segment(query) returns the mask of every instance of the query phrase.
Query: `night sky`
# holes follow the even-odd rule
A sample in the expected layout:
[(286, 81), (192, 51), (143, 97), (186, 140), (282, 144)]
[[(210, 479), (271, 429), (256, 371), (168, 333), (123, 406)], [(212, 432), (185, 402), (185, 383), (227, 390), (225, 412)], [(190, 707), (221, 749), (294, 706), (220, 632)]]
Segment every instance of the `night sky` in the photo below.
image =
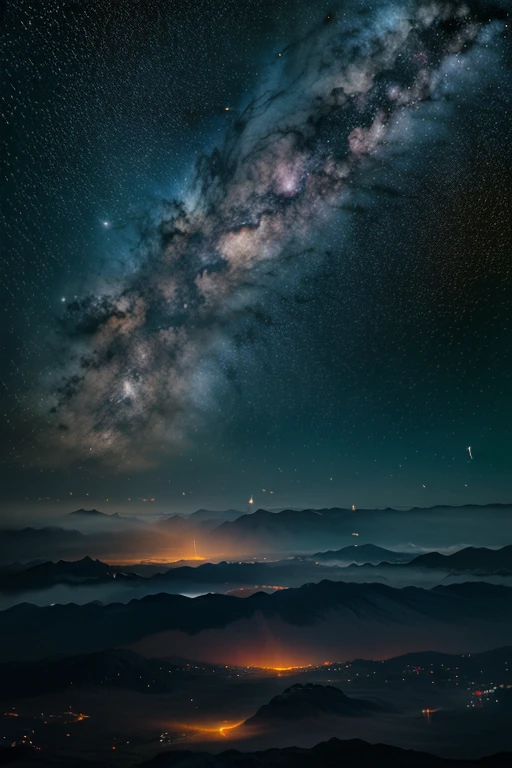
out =
[(1, 94), (6, 154), (2, 172), (1, 479), (3, 514), (60, 505), (67, 510), (90, 501), (106, 512), (192, 511), (200, 507), (245, 509), (252, 493), (257, 507), (396, 506), (512, 501), (512, 34), (506, 2), (431, 2), (427, 0), (289, 0), (133, 0), (103, 1), (5, 0), (2, 13), (4, 65)]

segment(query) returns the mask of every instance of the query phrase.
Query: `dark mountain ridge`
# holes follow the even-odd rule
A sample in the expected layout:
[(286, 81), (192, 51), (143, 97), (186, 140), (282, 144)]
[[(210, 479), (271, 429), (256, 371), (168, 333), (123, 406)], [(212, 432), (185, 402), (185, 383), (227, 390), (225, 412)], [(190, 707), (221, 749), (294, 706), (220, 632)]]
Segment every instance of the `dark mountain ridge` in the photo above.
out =
[[(270, 594), (259, 592), (246, 599), (210, 593), (193, 599), (174, 594), (157, 594), (124, 604), (114, 603), (103, 606), (92, 603), (82, 606), (73, 604), (42, 607), (21, 603), (0, 613), (0, 653), (5, 660), (39, 658), (59, 652), (77, 653), (94, 651), (118, 645), (127, 645), (152, 634), (173, 630), (192, 635), (214, 628), (221, 629), (240, 619), (253, 620), (258, 617), (268, 622), (279, 621), (300, 634), (312, 627), (325, 625), (330, 637), (342, 639), (332, 622), (335, 616), (348, 633), (353, 624), (372, 634), (385, 621), (389, 628), (412, 627), (425, 644), (439, 648), (439, 621), (449, 621), (453, 637), (479, 615), (479, 632), (485, 627), (499, 627), (504, 642), (512, 630), (512, 589), (478, 582), (436, 587), (430, 590), (413, 587), (398, 589), (383, 585), (323, 581), (294, 589), (281, 590)], [(169, 646), (168, 653), (181, 653)], [(34, 645), (32, 638), (37, 635), (38, 643)], [(343, 643), (338, 649), (343, 656)]]
[(483, 547), (479, 548), (469, 547), (447, 555), (436, 552), (426, 553), (415, 558), (408, 564), (412, 567), (430, 568), (451, 571), (465, 571), (473, 569), (509, 569), (512, 573), (512, 544), (496, 550)]
[(363, 564), (357, 563), (348, 566), (349, 570), (366, 566), (376, 569), (394, 569), (406, 573), (408, 569), (438, 570), (452, 575), (467, 573), (479, 575), (512, 575), (512, 545), (507, 545), (499, 549), (466, 547), (450, 554), (444, 554), (437, 552), (431, 552), (419, 555), (403, 563), (398, 563), (385, 560), (377, 564), (369, 562)]
[(230, 750), (215, 755), (203, 752), (180, 751), (161, 753), (151, 760), (140, 764), (138, 768), (242, 768), (312, 768), (377, 768), (448, 768), (506, 768), (511, 764), (512, 754), (508, 753), (497, 754), (477, 760), (452, 760), (425, 753), (382, 744), (373, 744), (357, 739), (342, 740), (333, 738), (310, 749), (294, 747), (267, 750), (251, 753), (243, 753), (236, 750)]
[[(258, 585), (274, 585), (292, 587), (329, 578), (337, 580), (359, 568), (371, 568), (375, 573), (384, 575), (392, 568), (394, 573), (407, 574), (408, 569), (441, 570), (448, 574), (469, 573), (480, 575), (512, 575), (512, 545), (497, 550), (469, 547), (449, 555), (433, 552), (414, 557), (404, 553), (397, 553), (369, 544), (320, 553), (307, 557), (299, 557), (271, 562), (233, 562), (203, 563), (199, 565), (177, 565), (162, 572), (146, 577), (132, 573), (124, 566), (112, 566), (87, 556), (77, 561), (44, 562), (28, 567), (0, 568), (0, 592), (10, 593), (46, 590), (56, 585), (81, 586), (101, 585), (117, 579), (119, 584), (141, 587), (155, 593), (159, 591), (185, 592), (189, 589), (203, 590), (235, 588)], [(410, 558), (405, 562), (390, 562), (383, 557), (396, 554), (398, 558)], [(344, 567), (340, 563), (348, 563), (356, 558), (360, 561)]]
[(110, 581), (115, 578), (127, 581), (143, 581), (139, 576), (127, 573), (126, 569), (106, 564), (99, 560), (86, 556), (80, 560), (72, 561), (44, 562), (21, 570), (0, 572), (0, 591), (7, 592), (15, 592), (43, 590), (59, 584), (74, 586), (80, 586), (96, 584), (100, 585)]

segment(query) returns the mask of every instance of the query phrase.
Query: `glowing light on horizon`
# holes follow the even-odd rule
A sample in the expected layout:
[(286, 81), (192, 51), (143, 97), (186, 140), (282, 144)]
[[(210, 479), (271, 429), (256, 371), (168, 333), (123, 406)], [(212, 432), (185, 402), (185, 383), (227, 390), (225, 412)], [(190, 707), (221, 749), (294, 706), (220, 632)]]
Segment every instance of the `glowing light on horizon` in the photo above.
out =
[(276, 672), (276, 673), (300, 671), (311, 669), (320, 666), (327, 666), (332, 663), (328, 661), (316, 663), (303, 663), (287, 664), (283, 661), (282, 663), (253, 663), (245, 666), (246, 669), (259, 670), (263, 672)]

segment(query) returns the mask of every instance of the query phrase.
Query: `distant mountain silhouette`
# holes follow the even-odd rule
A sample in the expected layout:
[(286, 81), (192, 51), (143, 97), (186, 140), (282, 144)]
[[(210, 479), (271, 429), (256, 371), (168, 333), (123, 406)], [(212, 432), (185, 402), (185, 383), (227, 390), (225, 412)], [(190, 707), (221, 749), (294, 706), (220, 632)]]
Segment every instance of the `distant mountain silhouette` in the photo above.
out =
[(211, 522), (217, 524), (220, 522), (233, 521), (244, 515), (244, 512), (234, 509), (229, 509), (221, 511), (213, 510), (200, 509), (190, 515), (189, 518), (193, 523), (207, 523)]
[(134, 516), (126, 516), (122, 515), (117, 512), (111, 513), (105, 513), (94, 508), (89, 510), (82, 508), (68, 513), (65, 518), (75, 520), (77, 525), (81, 523), (94, 529), (98, 525), (100, 530), (104, 530), (104, 527), (112, 524), (116, 526), (121, 523), (126, 527), (134, 527), (147, 526), (148, 523)]
[(201, 768), (238, 768), (242, 765), (246, 768), (332, 768), (336, 766), (343, 768), (505, 768), (512, 763), (512, 753), (502, 753), (476, 760), (452, 760), (425, 753), (382, 744), (371, 744), (358, 739), (341, 740), (333, 738), (310, 749), (293, 747), (266, 750), (255, 753), (242, 753), (233, 749), (215, 755), (203, 752), (177, 751), (162, 753), (149, 761), (139, 764), (139, 768)]
[(67, 552), (72, 552), (87, 541), (86, 537), (77, 530), (50, 526), (38, 529), (31, 527), (26, 527), (22, 529), (12, 529), (0, 530), (0, 561), (7, 563), (15, 559), (31, 560), (40, 559), (42, 554), (46, 555), (46, 559), (56, 553), (60, 556)]
[(75, 510), (67, 514), (70, 516), (103, 517), (109, 517), (120, 516), (116, 513), (109, 515), (93, 508), (89, 510), (83, 508)]
[(356, 533), (367, 541), (378, 541), (387, 546), (399, 535), (401, 541), (414, 541), (417, 545), (434, 548), (441, 545), (446, 546), (460, 543), (463, 534), (466, 541), (478, 541), (485, 545), (494, 545), (500, 542), (508, 529), (512, 506), (492, 504), (483, 506), (415, 508), (411, 510), (381, 509), (356, 509), (334, 508), (293, 510), (288, 508), (276, 513), (262, 508), (251, 514), (242, 515), (235, 520), (223, 522), (210, 533), (208, 541), (209, 551), (237, 553), (272, 552), (289, 553), (323, 551), (329, 546), (344, 547), (353, 543), (352, 535)]
[(244, 515), (233, 521), (227, 521), (218, 526), (211, 534), (211, 543), (216, 544), (221, 548), (227, 547), (237, 551), (248, 552), (258, 548), (273, 551), (281, 551), (292, 550), (298, 546), (302, 547), (302, 540), (307, 538), (310, 544), (320, 541), (333, 532), (333, 521), (337, 516), (333, 510), (284, 510), (280, 512), (272, 512), (263, 509), (259, 509), (253, 513)]
[(173, 516), (159, 518), (154, 524), (155, 526), (164, 529), (168, 533), (179, 533), (194, 530), (194, 526), (190, 519), (178, 514), (172, 515)]
[(338, 687), (310, 683), (304, 684), (298, 683), (288, 688), (282, 693), (272, 698), (270, 702), (260, 707), (255, 715), (245, 721), (246, 725), (256, 725), (267, 727), (280, 724), (283, 720), (294, 721), (319, 718), (328, 716), (349, 717), (369, 716), (385, 708), (369, 700), (347, 697)]
[(331, 550), (323, 552), (318, 552), (311, 556), (314, 559), (321, 562), (340, 562), (362, 564), (378, 564), (384, 562), (395, 563), (408, 562), (414, 559), (416, 555), (412, 553), (397, 552), (390, 550), (371, 544), (365, 544), (361, 545), (353, 545), (342, 548), (338, 550)]
[[(15, 561), (71, 559), (90, 554), (99, 557), (114, 553), (118, 558), (129, 552), (131, 558), (137, 555), (137, 542), (134, 538), (134, 532), (145, 538), (141, 548), (146, 559), (161, 552), (162, 536), (166, 537), (169, 550), (178, 556), (191, 551), (195, 539), (198, 553), (240, 559), (261, 554), (275, 553), (285, 557), (292, 555), (310, 556), (314, 552), (336, 551), (359, 542), (359, 547), (375, 542), (389, 551), (400, 541), (414, 542), (416, 546), (428, 549), (458, 545), (463, 540), (490, 547), (507, 542), (512, 507), (508, 505), (489, 505), (485, 507), (436, 507), (415, 510), (361, 509), (258, 510), (253, 514), (238, 515), (238, 510), (228, 510), (215, 520), (209, 519), (210, 510), (199, 510), (189, 517), (174, 515), (155, 521), (106, 513), (99, 510), (77, 510), (59, 517), (55, 526), (38, 529), (29, 527), (21, 530), (0, 530), (0, 565)], [(375, 557), (365, 557), (370, 563), (382, 556), (374, 552)], [(393, 563), (398, 556), (386, 555), (387, 562)], [(236, 519), (223, 520), (222, 515), (228, 514)], [(360, 538), (354, 539), (352, 533), (358, 533)]]

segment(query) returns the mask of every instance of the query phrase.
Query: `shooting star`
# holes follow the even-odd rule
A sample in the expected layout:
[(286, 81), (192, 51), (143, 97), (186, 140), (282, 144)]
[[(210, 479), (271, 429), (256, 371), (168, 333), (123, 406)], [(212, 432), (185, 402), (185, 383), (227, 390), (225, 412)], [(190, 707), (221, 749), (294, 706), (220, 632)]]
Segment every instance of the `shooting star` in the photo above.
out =
[(473, 459), (471, 446), (468, 446), (467, 451), (471, 460)]

